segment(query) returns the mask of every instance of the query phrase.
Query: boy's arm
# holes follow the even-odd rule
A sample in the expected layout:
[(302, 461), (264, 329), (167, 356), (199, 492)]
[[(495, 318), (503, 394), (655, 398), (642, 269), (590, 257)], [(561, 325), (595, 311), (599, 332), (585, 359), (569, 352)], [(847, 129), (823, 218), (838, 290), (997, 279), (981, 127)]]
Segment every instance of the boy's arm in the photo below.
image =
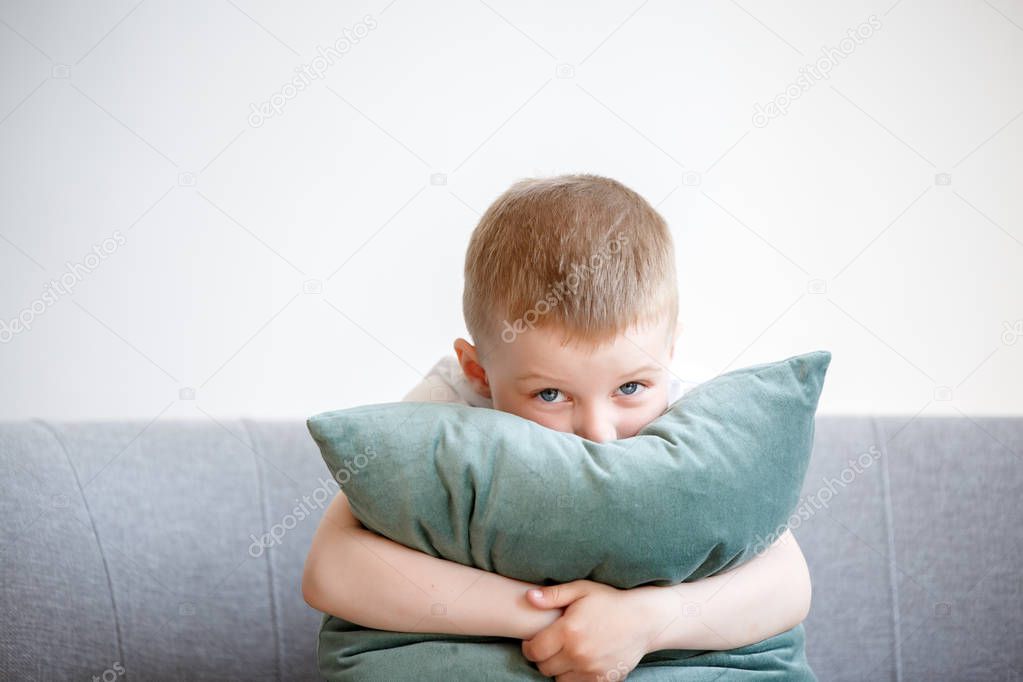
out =
[(525, 598), (526, 591), (536, 585), (429, 555), (402, 545), (365, 528), (351, 512), (346, 496), (340, 490), (326, 509), (314, 536), (304, 569), (302, 587), (304, 600), (313, 608), (366, 627), (395, 631), (498, 636), (527, 640), (559, 618), (564, 609), (541, 610), (530, 605)]
[(788, 528), (768, 549), (748, 562), (722, 573), (695, 581), (666, 587), (640, 586), (629, 591), (646, 600), (647, 607), (656, 620), (656, 633), (648, 651), (664, 649), (694, 649), (721, 650), (750, 645), (789, 630), (803, 621), (809, 612), (811, 597), (810, 575), (803, 554)]

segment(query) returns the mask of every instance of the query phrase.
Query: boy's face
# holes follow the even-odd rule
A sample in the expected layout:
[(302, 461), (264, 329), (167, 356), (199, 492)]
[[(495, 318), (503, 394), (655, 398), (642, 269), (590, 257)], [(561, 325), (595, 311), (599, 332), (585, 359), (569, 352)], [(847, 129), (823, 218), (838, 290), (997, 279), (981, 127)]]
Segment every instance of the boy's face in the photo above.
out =
[(511, 342), (495, 341), (489, 355), (480, 360), (475, 348), (464, 339), (455, 340), (455, 349), (464, 373), (477, 392), (492, 399), (494, 408), (512, 413), (558, 431), (569, 432), (593, 441), (600, 442), (630, 437), (666, 410), (670, 374), (668, 370), (674, 351), (665, 321), (654, 327), (629, 330), (600, 347), (562, 346), (562, 336), (557, 329), (535, 328), (520, 334)]

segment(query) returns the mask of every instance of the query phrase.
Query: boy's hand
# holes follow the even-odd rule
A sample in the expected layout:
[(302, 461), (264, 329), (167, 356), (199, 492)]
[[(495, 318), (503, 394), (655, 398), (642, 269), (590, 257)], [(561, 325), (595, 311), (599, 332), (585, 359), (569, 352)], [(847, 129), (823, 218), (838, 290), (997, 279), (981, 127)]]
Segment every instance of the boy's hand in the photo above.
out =
[(624, 679), (646, 653), (655, 635), (656, 618), (650, 617), (646, 601), (630, 596), (630, 590), (620, 590), (605, 584), (587, 580), (578, 580), (527, 592), (527, 601), (538, 608), (565, 607), (564, 615), (521, 645), (524, 656), (537, 664), (540, 672), (561, 682), (607, 682)]

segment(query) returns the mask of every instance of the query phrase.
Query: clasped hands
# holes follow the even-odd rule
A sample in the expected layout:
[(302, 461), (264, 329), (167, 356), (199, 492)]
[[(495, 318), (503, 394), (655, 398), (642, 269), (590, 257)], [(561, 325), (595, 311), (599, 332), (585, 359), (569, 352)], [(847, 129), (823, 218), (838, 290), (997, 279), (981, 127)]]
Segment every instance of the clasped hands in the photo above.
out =
[(543, 609), (564, 608), (563, 614), (553, 623), (522, 644), (522, 651), (525, 657), (536, 664), (542, 675), (555, 678), (559, 682), (616, 682), (625, 679), (645, 654), (651, 651), (655, 638), (666, 626), (670, 619), (659, 599), (655, 588), (641, 587), (626, 591), (591, 580), (577, 580), (570, 582), (527, 591), (526, 599), (532, 606)]

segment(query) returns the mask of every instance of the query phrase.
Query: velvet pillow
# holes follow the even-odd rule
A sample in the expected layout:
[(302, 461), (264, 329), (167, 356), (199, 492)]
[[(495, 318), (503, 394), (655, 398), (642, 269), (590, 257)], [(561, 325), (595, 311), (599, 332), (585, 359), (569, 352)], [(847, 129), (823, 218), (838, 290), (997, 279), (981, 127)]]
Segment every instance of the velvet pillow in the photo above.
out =
[[(387, 403), (326, 412), (306, 420), (326, 464), (348, 498), (353, 514), (368, 528), (413, 549), (539, 585), (585, 578), (624, 588), (647, 584), (670, 585), (705, 577), (743, 563), (777, 539), (796, 505), (812, 450), (815, 412), (831, 353), (819, 351), (725, 373), (692, 389), (633, 437), (600, 444), (551, 429), (509, 413), (451, 403)], [(349, 648), (358, 627), (328, 616), (321, 631), (321, 670), (327, 675), (355, 669), (356, 657), (378, 662), (361, 671), (374, 677), (382, 660), (372, 646)], [(473, 638), (370, 631), (381, 635), (381, 646), (394, 647), (397, 634), (409, 646), (444, 640), (470, 645)], [(796, 657), (784, 660), (806, 674), (792, 679), (814, 679), (802, 655), (802, 625), (778, 645)], [(665, 666), (664, 651), (644, 657)], [(701, 652), (678, 652), (679, 664)], [(477, 638), (478, 646), (492, 646), (494, 638)], [(324, 651), (324, 633), (333, 639)]]

